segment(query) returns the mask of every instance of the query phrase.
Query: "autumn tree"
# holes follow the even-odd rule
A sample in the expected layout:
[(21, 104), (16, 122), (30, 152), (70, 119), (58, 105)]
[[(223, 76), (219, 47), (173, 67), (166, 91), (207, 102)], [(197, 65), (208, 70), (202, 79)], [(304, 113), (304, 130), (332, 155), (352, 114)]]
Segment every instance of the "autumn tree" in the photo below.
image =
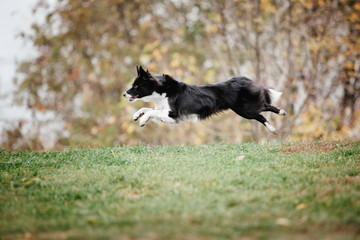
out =
[[(276, 139), (291, 139), (295, 140), (321, 137), (328, 138), (358, 136), (359, 123), (359, 54), (360, 4), (355, 1), (337, 0), (333, 1), (321, 0), (316, 1), (308, 0), (291, 1), (279, 0), (248, 1), (242, 0), (224, 1), (168, 1), (150, 0), (145, 4), (140, 1), (112, 0), (59, 1), (54, 9), (49, 9), (45, 24), (32, 26), (32, 34), (23, 36), (38, 49), (38, 57), (19, 64), (17, 79), (17, 103), (26, 105), (33, 112), (32, 127), (34, 133), (30, 139), (41, 139), (44, 144), (49, 131), (54, 133), (55, 147), (72, 146), (81, 147), (110, 146), (122, 144), (194, 144), (274, 139), (259, 124), (244, 120), (230, 112), (199, 124), (183, 123), (179, 126), (150, 124), (141, 129), (132, 119), (132, 114), (145, 103), (128, 104), (121, 96), (135, 76), (135, 66), (140, 64), (155, 73), (167, 73), (182, 81), (193, 84), (213, 83), (226, 80), (235, 75), (245, 75), (260, 83), (284, 92), (279, 105), (290, 113), (288, 117), (271, 116), (271, 120), (279, 129), (279, 135)], [(7, 143), (10, 148), (19, 145), (20, 136)], [(40, 1), (34, 10), (46, 7), (45, 1)], [(28, 145), (31, 148), (42, 148), (38, 144)], [(55, 124), (58, 130), (50, 131)]]

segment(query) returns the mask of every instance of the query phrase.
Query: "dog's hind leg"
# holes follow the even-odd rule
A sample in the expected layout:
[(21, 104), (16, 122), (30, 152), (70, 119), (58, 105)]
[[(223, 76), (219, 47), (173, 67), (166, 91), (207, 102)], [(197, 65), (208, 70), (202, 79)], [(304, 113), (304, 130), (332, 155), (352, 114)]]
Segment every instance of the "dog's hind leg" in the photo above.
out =
[(282, 109), (280, 109), (274, 106), (267, 104), (266, 103), (264, 110), (262, 111), (268, 111), (281, 115), (285, 116), (286, 115), (288, 114)]
[(257, 115), (252, 118), (254, 119), (265, 125), (266, 128), (271, 132), (276, 135), (277, 135), (277, 131), (276, 131), (275, 127), (274, 127), (267, 121), (265, 117), (264, 117), (260, 114)]
[[(231, 108), (234, 112), (243, 117), (247, 119), (252, 119), (256, 120), (261, 123), (271, 132), (276, 135), (277, 133), (275, 127), (274, 127), (269, 123), (265, 117), (260, 114), (256, 113), (254, 113), (246, 114), (242, 109), (244, 108)], [(278, 108), (278, 112), (280, 111)]]

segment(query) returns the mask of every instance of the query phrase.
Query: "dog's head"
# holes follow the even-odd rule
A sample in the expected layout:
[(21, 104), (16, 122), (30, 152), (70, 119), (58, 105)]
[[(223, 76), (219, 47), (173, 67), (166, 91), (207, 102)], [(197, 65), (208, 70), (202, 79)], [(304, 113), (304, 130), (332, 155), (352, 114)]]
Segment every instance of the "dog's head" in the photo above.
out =
[(137, 65), (136, 70), (137, 68), (137, 74), (138, 74), (132, 85), (133, 86), (122, 95), (126, 98), (129, 98), (129, 101), (132, 102), (137, 101), (137, 100), (147, 96), (152, 95), (158, 86), (159, 84), (156, 78), (152, 76), (150, 72), (147, 70), (146, 72), (142, 67), (142, 66), (138, 67)]

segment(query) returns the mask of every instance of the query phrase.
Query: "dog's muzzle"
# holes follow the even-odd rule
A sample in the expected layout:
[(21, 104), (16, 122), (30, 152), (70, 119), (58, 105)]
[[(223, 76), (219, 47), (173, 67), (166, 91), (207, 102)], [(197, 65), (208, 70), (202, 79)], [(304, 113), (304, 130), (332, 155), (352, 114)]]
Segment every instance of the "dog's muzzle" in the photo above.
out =
[(130, 102), (134, 101), (139, 95), (136, 95), (132, 96), (126, 92), (123, 94), (124, 97), (129, 99)]

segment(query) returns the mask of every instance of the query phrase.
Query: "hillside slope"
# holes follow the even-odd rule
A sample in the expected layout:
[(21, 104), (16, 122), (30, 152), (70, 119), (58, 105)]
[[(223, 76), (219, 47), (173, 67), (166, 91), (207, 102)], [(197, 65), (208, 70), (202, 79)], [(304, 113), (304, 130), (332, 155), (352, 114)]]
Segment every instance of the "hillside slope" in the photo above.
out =
[(58, 152), (14, 152), (0, 149), (0, 214), (0, 235), (5, 239), (144, 239), (236, 239), (249, 238), (280, 239), (284, 238), (313, 239), (350, 239), (359, 238), (360, 224), (360, 141), (347, 141), (343, 142), (318, 142), (271, 144), (259, 145), (251, 143), (236, 145), (175, 146), (155, 147), (144, 146), (86, 150), (69, 150)]

